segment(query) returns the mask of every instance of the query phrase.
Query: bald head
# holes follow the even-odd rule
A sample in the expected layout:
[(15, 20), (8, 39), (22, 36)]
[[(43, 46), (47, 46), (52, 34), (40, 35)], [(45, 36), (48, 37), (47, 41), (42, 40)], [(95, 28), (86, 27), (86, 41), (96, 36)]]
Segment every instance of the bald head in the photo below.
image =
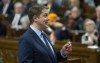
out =
[(19, 2), (15, 3), (14, 7), (15, 13), (22, 13), (23, 9), (23, 4)]

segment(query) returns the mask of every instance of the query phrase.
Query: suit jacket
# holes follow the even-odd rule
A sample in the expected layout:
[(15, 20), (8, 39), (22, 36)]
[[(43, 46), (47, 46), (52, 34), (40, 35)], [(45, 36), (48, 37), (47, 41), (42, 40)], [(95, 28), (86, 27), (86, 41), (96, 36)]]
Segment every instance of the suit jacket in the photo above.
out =
[[(6, 14), (10, 15), (11, 13), (12, 15), (13, 9), (13, 3), (11, 1), (6, 12)], [(2, 2), (0, 5), (0, 13), (4, 12), (3, 11), (4, 4)]]
[[(84, 22), (82, 18), (80, 17), (79, 17), (75, 19), (74, 22), (71, 27), (71, 30), (83, 30), (83, 26)], [(65, 27), (68, 23), (70, 18), (69, 17), (65, 17)]]
[(37, 35), (30, 27), (21, 37), (19, 41), (18, 57), (19, 63), (58, 63), (58, 61), (63, 61), (67, 59), (65, 58), (63, 58), (60, 53), (61, 52), (55, 52), (55, 55), (54, 56), (50, 56), (51, 54), (50, 55), (49, 51), (45, 45)]
[[(9, 21), (11, 24), (15, 16), (15, 14), (13, 14), (8, 17), (9, 19)], [(22, 17), (26, 15), (22, 13), (18, 23), (18, 25), (21, 25), (21, 21), (20, 23)]]

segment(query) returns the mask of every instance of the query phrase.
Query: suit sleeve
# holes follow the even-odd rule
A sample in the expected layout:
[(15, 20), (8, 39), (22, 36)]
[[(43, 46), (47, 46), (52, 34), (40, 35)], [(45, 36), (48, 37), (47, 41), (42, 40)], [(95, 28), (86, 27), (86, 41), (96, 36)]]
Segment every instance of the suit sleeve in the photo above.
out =
[(33, 55), (34, 57), (32, 49), (30, 46), (29, 42), (25, 39), (21, 39), (19, 42), (19, 46), (18, 49), (19, 47), (18, 52), (18, 63), (35, 63), (33, 62), (34, 60)]
[(59, 50), (57, 53), (56, 51), (57, 60), (58, 62), (62, 61), (66, 61), (67, 59), (67, 57), (63, 57), (60, 52)]

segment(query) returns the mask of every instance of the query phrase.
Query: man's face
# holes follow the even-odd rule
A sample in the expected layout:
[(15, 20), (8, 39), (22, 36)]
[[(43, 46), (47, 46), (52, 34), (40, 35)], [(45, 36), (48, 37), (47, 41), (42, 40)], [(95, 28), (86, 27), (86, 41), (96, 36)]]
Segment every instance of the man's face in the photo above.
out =
[(76, 18), (80, 15), (80, 11), (77, 9), (75, 9), (71, 11), (71, 16), (74, 18)]
[(39, 26), (43, 29), (47, 28), (47, 26), (46, 26), (48, 22), (49, 18), (48, 20), (48, 9), (43, 9), (42, 12), (38, 18), (38, 20), (37, 21)]
[(15, 6), (15, 13), (21, 13), (23, 8), (21, 7), (23, 6)]

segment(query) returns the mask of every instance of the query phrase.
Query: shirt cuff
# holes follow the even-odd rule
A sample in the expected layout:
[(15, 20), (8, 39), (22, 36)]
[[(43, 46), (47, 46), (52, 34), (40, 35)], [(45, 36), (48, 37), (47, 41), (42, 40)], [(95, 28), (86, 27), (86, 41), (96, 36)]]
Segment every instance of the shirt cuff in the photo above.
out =
[(66, 55), (67, 56), (63, 55), (63, 54), (60, 49), (60, 53), (63, 58), (66, 58), (68, 56)]

